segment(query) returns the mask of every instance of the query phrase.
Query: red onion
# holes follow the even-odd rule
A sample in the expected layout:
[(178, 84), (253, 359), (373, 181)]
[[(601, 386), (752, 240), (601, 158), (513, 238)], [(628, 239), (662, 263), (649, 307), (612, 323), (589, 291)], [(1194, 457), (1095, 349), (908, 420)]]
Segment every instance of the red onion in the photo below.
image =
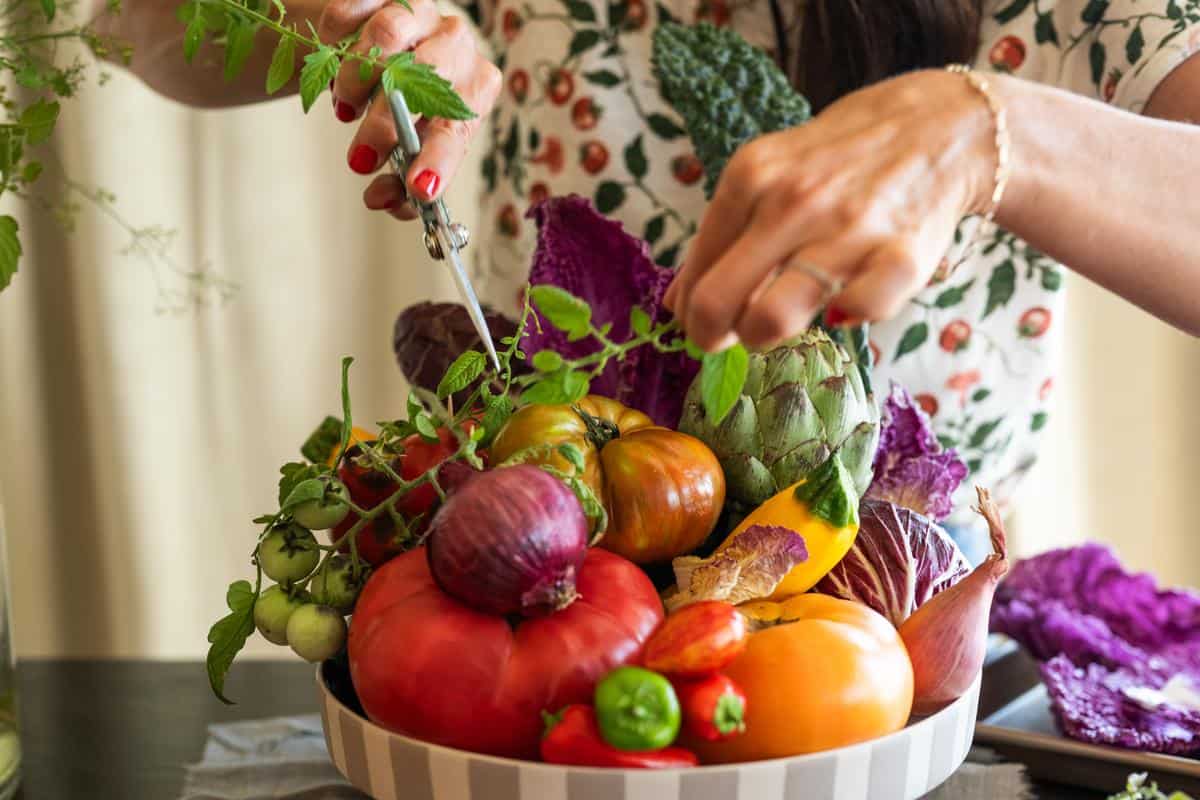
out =
[(587, 551), (589, 525), (577, 497), (560, 481), (537, 466), (519, 465), (476, 474), (449, 497), (431, 521), (427, 551), (430, 569), (435, 581), (447, 594), (480, 611), (497, 615), (522, 614), (534, 617), (564, 608), (576, 599), (575, 580)]
[(994, 551), (966, 578), (931, 598), (904, 621), (899, 630), (910, 656), (914, 672), (914, 694), (913, 713), (920, 715), (930, 714), (962, 696), (980, 674), (986, 654), (990, 607), (996, 586), (1008, 570), (1005, 533), (998, 509), (985, 489), (977, 488), (979, 504), (976, 509), (988, 522)]

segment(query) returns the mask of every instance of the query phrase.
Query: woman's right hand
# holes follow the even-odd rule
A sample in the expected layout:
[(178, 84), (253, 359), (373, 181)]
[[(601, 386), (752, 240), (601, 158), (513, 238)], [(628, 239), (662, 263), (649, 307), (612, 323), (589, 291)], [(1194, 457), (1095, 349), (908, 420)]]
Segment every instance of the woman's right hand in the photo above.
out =
[[(469, 23), (457, 16), (442, 16), (434, 0), (410, 0), (411, 11), (393, 0), (330, 0), (320, 19), (318, 33), (322, 41), (333, 43), (362, 31), (350, 52), (363, 55), (378, 47), (380, 61), (403, 51), (412, 51), (417, 62), (430, 65), (450, 83), (477, 116), (471, 120), (423, 119), (416, 124), (422, 139), (422, 151), (410, 166), (405, 180), (420, 200), (429, 201), (439, 197), (454, 177), (484, 117), (491, 111), (501, 90), (501, 71), (481, 55)], [(347, 123), (362, 120), (346, 154), (350, 167), (359, 174), (370, 175), (388, 163), (388, 156), (398, 143), (389, 105), (383, 94), (371, 97), (381, 75), (378, 70), (363, 82), (357, 59), (346, 59), (333, 84), (334, 111), (339, 119)], [(364, 192), (364, 202), (371, 210), (386, 210), (399, 219), (416, 218), (400, 178), (389, 173), (377, 176)]]

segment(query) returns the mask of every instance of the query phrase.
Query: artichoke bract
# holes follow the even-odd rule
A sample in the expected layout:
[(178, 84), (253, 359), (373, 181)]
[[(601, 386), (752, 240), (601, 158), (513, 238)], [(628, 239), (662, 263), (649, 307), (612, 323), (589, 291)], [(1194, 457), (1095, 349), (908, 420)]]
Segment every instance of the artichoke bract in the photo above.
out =
[(758, 506), (783, 489), (799, 481), (836, 453), (860, 497), (872, 480), (872, 464), (879, 437), (879, 412), (872, 394), (865, 387), (858, 364), (821, 329), (812, 329), (766, 353), (751, 353), (747, 378), (742, 392), (729, 414), (718, 424), (713, 423), (702, 404), (699, 378), (694, 382), (688, 393), (679, 429), (705, 442), (716, 454), (726, 475), (728, 499), (745, 510)]

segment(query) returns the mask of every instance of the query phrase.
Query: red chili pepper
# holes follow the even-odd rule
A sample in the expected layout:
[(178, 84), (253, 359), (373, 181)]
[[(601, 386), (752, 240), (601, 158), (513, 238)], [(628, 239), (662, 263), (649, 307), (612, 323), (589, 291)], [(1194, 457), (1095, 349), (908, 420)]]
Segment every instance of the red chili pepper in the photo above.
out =
[(682, 709), (684, 729), (693, 735), (707, 741), (718, 741), (730, 738), (744, 732), (747, 703), (745, 695), (733, 680), (721, 673), (697, 680), (675, 680), (674, 685)]
[(541, 755), (544, 762), (553, 764), (592, 767), (610, 767), (632, 769), (670, 769), (698, 766), (696, 754), (682, 748), (670, 747), (653, 751), (623, 751), (608, 745), (601, 736), (594, 710), (590, 705), (569, 705), (554, 716), (544, 713), (547, 729), (541, 743)]

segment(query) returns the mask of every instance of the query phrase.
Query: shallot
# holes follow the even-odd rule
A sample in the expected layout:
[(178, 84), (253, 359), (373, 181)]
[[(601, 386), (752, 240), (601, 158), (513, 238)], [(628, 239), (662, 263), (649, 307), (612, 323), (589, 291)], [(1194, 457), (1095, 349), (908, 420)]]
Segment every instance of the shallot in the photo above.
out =
[(907, 648), (914, 670), (914, 714), (927, 716), (962, 696), (979, 676), (986, 654), (989, 614), (996, 586), (1009, 569), (1004, 529), (998, 509), (986, 489), (977, 488), (979, 504), (975, 509), (988, 523), (993, 551), (970, 575), (926, 602), (900, 626), (899, 633)]

